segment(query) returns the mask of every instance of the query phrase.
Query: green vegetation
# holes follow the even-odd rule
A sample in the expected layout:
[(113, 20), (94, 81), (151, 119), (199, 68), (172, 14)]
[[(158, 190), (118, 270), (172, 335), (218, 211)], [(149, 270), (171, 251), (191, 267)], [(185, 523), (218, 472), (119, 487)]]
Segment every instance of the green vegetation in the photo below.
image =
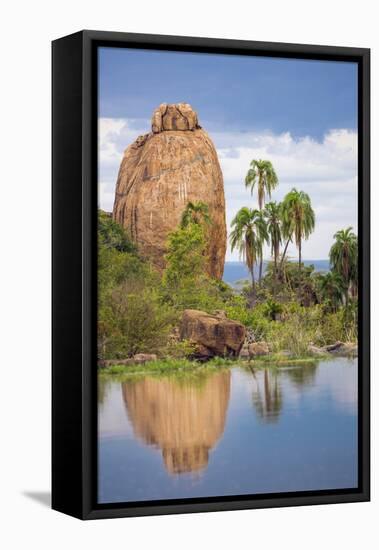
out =
[[(252, 194), (255, 187), (257, 187), (258, 203), (258, 207), (261, 214), (265, 202), (266, 194), (270, 199), (272, 192), (278, 184), (278, 178), (271, 162), (267, 160), (251, 160), (250, 167), (245, 178), (245, 184), (246, 188), (250, 188)], [(263, 264), (263, 254), (261, 250), (259, 257), (260, 262), (259, 269), (259, 281), (261, 281)], [(261, 245), (262, 245), (269, 240), (262, 235), (261, 240)]]
[[(255, 291), (255, 283), (254, 268), (258, 259), (262, 262), (263, 256), (263, 244), (268, 241), (268, 236), (266, 223), (261, 211), (244, 207), (242, 207), (232, 221), (231, 225), (233, 229), (230, 236), (231, 245), (232, 251), (237, 248), (245, 262), (251, 274), (253, 288)], [(260, 270), (260, 280), (261, 278), (261, 268)]]
[(314, 229), (315, 225), (315, 215), (311, 205), (311, 201), (308, 195), (302, 191), (299, 191), (294, 188), (285, 197), (282, 204), (282, 214), (284, 235), (290, 240), (294, 239), (299, 255), (298, 266), (301, 271), (301, 262), (302, 240), (307, 240)]
[[(155, 353), (158, 360), (136, 366), (113, 366), (106, 369), (108, 373), (123, 375), (147, 372), (160, 373), (201, 369), (205, 366), (193, 360), (195, 343), (179, 339), (177, 329), (184, 309), (198, 309), (211, 314), (223, 309), (229, 319), (241, 322), (246, 328), (251, 339), (268, 343), (271, 354), (253, 362), (255, 366), (267, 364), (292, 364), (296, 361), (312, 361), (308, 351), (310, 345), (322, 347), (337, 342), (357, 342), (358, 276), (358, 241), (351, 227), (336, 232), (330, 251), (330, 273), (316, 273), (313, 266), (305, 267), (302, 261), (302, 246), (314, 230), (316, 221), (310, 197), (301, 190), (292, 189), (281, 202), (271, 201), (265, 204), (266, 195), (270, 198), (279, 181), (272, 164), (266, 160), (252, 160), (244, 185), (257, 193), (258, 208), (242, 207), (231, 221), (230, 247), (239, 251), (251, 274), (251, 281), (236, 289), (209, 277), (206, 271), (209, 227), (212, 222), (207, 205), (202, 202), (189, 202), (183, 211), (180, 224), (167, 238), (166, 269), (160, 274), (144, 259), (139, 256), (137, 249), (124, 229), (103, 212), (99, 210), (98, 231), (98, 355), (100, 360), (129, 358), (138, 353)], [(220, 357), (207, 362), (206, 369), (232, 365), (233, 361)], [(262, 270), (264, 245), (270, 245), (272, 258), (263, 277)], [(287, 252), (290, 241), (298, 248), (298, 259), (296, 263), (290, 261)], [(258, 281), (253, 271), (259, 264), (260, 268)]]
[(357, 237), (352, 231), (352, 227), (350, 227), (345, 230), (340, 230), (334, 235), (335, 241), (330, 251), (330, 261), (333, 271), (339, 275), (342, 279), (345, 292), (345, 303), (348, 303), (349, 299), (349, 293), (355, 297), (357, 293), (358, 277), (358, 242)]
[(173, 374), (176, 377), (181, 376), (192, 376), (197, 378), (199, 374), (205, 372), (210, 373), (223, 368), (227, 368), (235, 364), (229, 360), (221, 358), (216, 358), (207, 362), (206, 364), (184, 358), (178, 359), (166, 358), (148, 362), (142, 365), (129, 366), (119, 365), (115, 365), (107, 368), (100, 371), (101, 376), (107, 377), (108, 375), (124, 377), (133, 377), (143, 376), (147, 374), (160, 376)]
[(277, 284), (278, 274), (278, 262), (280, 250), (280, 247), (282, 243), (281, 214), (281, 205), (276, 202), (271, 202), (266, 205), (264, 212), (264, 216), (266, 221), (267, 227), (267, 231), (271, 245), (271, 254), (274, 260), (274, 268), (275, 288)]
[(210, 220), (208, 205), (200, 201), (195, 202), (189, 202), (183, 212), (181, 220), (181, 227), (183, 228), (187, 227), (191, 224), (203, 225), (209, 225), (211, 222), (211, 218)]
[(237, 366), (250, 369), (258, 369), (267, 367), (276, 368), (291, 366), (313, 365), (318, 360), (313, 357), (306, 356), (295, 358), (289, 358), (279, 353), (280, 354), (271, 354), (245, 363), (240, 361), (219, 357), (214, 358), (205, 363), (203, 363), (183, 358), (181, 360), (169, 358), (146, 362), (144, 365), (133, 365), (129, 366), (121, 365), (114, 365), (100, 371), (100, 376), (106, 379), (109, 376), (123, 378), (135, 378), (149, 374), (149, 376), (163, 376), (174, 375), (176, 379), (182, 377), (192, 377), (197, 380), (200, 373), (209, 374), (213, 372)]
[(245, 180), (245, 186), (251, 189), (252, 195), (256, 186), (257, 188), (258, 202), (259, 210), (262, 210), (265, 202), (266, 193), (270, 199), (272, 192), (278, 184), (278, 178), (271, 162), (267, 160), (252, 160), (250, 164), (250, 168), (247, 173)]

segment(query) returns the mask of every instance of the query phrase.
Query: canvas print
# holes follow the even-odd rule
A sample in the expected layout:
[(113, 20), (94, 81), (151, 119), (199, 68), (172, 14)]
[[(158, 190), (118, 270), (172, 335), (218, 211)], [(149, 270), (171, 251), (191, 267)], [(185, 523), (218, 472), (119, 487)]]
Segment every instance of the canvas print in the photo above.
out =
[(347, 62), (101, 47), (98, 51), (98, 298), (97, 329), (98, 357), (98, 504), (247, 495), (261, 495), (358, 488), (358, 183), (358, 65)]

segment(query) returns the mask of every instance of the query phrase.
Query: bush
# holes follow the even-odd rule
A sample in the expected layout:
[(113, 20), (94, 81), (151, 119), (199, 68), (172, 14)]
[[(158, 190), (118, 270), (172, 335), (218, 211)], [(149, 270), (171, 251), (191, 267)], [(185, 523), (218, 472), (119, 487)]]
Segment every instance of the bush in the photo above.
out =
[(180, 340), (174, 340), (169, 338), (168, 342), (164, 350), (162, 350), (164, 356), (167, 356), (174, 359), (191, 358), (189, 357), (193, 356), (196, 350), (196, 344), (188, 340), (178, 341)]
[(173, 311), (161, 304), (159, 295), (154, 289), (146, 288), (141, 281), (128, 279), (107, 294), (103, 307), (99, 311), (98, 329), (99, 355), (101, 359), (112, 358), (120, 358), (129, 357), (139, 352), (158, 353), (167, 345), (168, 336), (173, 326), (174, 320)]
[(353, 299), (343, 308), (342, 313), (342, 322), (344, 337), (345, 341), (353, 342), (357, 342), (358, 338), (358, 303), (357, 299)]
[(221, 297), (222, 292), (226, 292), (225, 287), (214, 281), (205, 273), (206, 255), (206, 241), (203, 226), (196, 224), (190, 224), (185, 227), (181, 227), (170, 234), (168, 241), (168, 252), (166, 256), (167, 265), (162, 278), (162, 300), (179, 311), (186, 309), (200, 309), (210, 313), (216, 309), (222, 308), (224, 302)]
[(120, 252), (135, 252), (136, 248), (130, 239), (124, 228), (112, 219), (111, 215), (108, 214), (101, 210), (98, 210), (98, 239), (99, 247), (118, 250)]
[(279, 303), (269, 298), (264, 305), (264, 312), (267, 318), (273, 321), (275, 321), (276, 320), (278, 315), (280, 315), (283, 311), (283, 306)]
[(306, 321), (305, 315), (299, 312), (296, 312), (289, 317), (283, 322), (271, 322), (267, 337), (268, 341), (275, 353), (282, 350), (288, 350), (293, 356), (301, 356), (306, 354), (308, 349), (309, 343), (313, 340), (314, 332), (311, 327)]

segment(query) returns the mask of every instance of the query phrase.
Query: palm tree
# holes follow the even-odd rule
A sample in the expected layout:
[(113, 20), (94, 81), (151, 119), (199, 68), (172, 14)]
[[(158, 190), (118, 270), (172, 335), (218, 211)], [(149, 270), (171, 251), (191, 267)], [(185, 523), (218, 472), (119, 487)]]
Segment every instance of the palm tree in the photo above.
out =
[(280, 212), (281, 222), (282, 237), (286, 243), (283, 252), (279, 268), (279, 272), (283, 277), (285, 272), (285, 267), (288, 262), (286, 255), (289, 244), (292, 240), (293, 230), (293, 222), (289, 214), (286, 210), (288, 206), (283, 202), (279, 204), (281, 204), (281, 208)]
[(281, 214), (281, 204), (274, 201), (267, 203), (264, 212), (264, 216), (266, 220), (267, 225), (267, 229), (271, 244), (271, 254), (274, 259), (274, 274), (275, 282), (277, 281), (278, 269), (278, 259), (280, 250), (280, 246), (282, 242)]
[(268, 238), (267, 230), (264, 218), (259, 210), (243, 207), (237, 213), (231, 223), (232, 231), (230, 235), (231, 250), (238, 249), (249, 270), (251, 275), (253, 288), (255, 289), (255, 284), (254, 267), (258, 259), (262, 257), (263, 251), (263, 244)]
[(282, 212), (283, 232), (287, 237), (287, 243), (283, 254), (282, 263), (288, 246), (289, 241), (294, 238), (299, 254), (298, 266), (300, 274), (301, 268), (302, 240), (307, 240), (314, 229), (315, 225), (315, 214), (312, 208), (311, 201), (309, 195), (304, 192), (293, 188), (285, 197), (283, 201)]
[(245, 184), (246, 188), (250, 188), (252, 193), (257, 184), (258, 202), (259, 209), (262, 210), (265, 202), (265, 198), (266, 192), (269, 198), (271, 198), (271, 192), (278, 184), (278, 179), (272, 163), (267, 160), (252, 160), (250, 164), (250, 169), (249, 169), (245, 179)]
[(357, 237), (353, 232), (353, 227), (348, 227), (347, 229), (338, 231), (334, 236), (335, 241), (330, 250), (329, 257), (332, 270), (342, 277), (345, 287), (345, 294), (346, 304), (348, 301), (348, 297), (349, 289), (352, 285), (355, 289), (357, 285), (358, 247), (358, 241)]
[(339, 305), (343, 303), (343, 298), (345, 289), (345, 285), (343, 280), (341, 276), (335, 271), (331, 271), (324, 274), (319, 274), (318, 281), (318, 287), (323, 300), (327, 301), (330, 305), (333, 310), (336, 311)]
[(267, 223), (263, 211), (258, 210), (256, 215), (257, 217), (257, 226), (259, 230), (260, 244), (261, 244), (258, 255), (259, 261), (259, 284), (262, 278), (263, 264), (263, 248), (264, 244), (269, 244), (269, 236), (267, 230)]
[[(252, 193), (257, 184), (258, 203), (260, 212), (264, 206), (266, 193), (270, 199), (271, 197), (271, 192), (278, 184), (278, 179), (272, 163), (267, 160), (252, 160), (250, 164), (250, 168), (245, 178), (245, 184), (246, 188), (250, 188)], [(260, 259), (259, 274), (259, 282), (262, 278), (263, 258), (263, 252)]]
[(181, 221), (181, 227), (184, 228), (193, 223), (200, 225), (205, 224), (209, 225), (210, 223), (209, 209), (207, 204), (201, 201), (195, 202), (188, 202), (188, 203), (182, 214)]

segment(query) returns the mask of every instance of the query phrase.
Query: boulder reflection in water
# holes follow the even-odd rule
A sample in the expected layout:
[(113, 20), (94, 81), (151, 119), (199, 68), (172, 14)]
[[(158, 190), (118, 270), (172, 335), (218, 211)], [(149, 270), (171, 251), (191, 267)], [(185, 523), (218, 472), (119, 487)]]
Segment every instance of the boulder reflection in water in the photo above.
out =
[(125, 382), (122, 387), (122, 392), (125, 405), (136, 436), (145, 443), (160, 448), (167, 471), (173, 474), (201, 471), (208, 465), (209, 453), (223, 434), (230, 393), (230, 371), (225, 371), (210, 375), (200, 384), (187, 381), (178, 381), (168, 378), (146, 378), (133, 382)]

